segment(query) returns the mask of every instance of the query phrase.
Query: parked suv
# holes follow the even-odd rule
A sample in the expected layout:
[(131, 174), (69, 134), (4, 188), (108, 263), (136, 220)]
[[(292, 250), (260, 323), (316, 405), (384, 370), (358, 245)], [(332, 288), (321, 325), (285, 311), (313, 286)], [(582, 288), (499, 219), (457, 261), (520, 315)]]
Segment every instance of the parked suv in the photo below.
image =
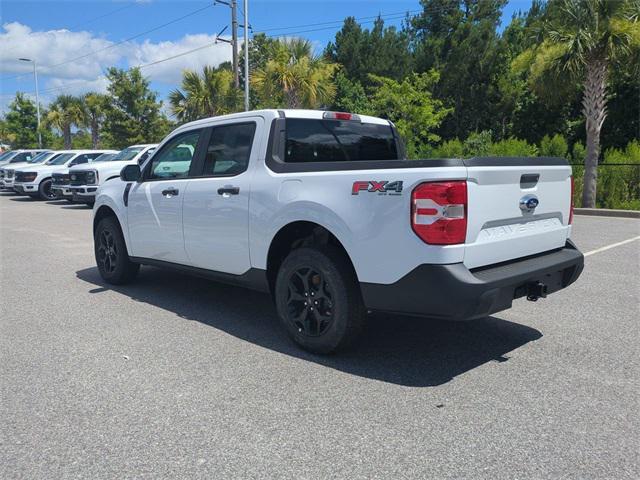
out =
[(16, 170), (13, 188), (18, 193), (45, 200), (57, 199), (57, 194), (51, 190), (53, 173), (64, 172), (71, 166), (78, 164), (86, 163), (105, 152), (104, 150), (68, 150), (59, 152), (61, 154), (44, 164), (21, 168)]
[(569, 239), (572, 220), (572, 168), (560, 158), (495, 158), (407, 160), (395, 126), (384, 119), (345, 113), (298, 110), (263, 110), (210, 118), (183, 125), (168, 136), (145, 164), (124, 166), (120, 179), (104, 183), (97, 192), (93, 224), (95, 257), (100, 274), (106, 282), (117, 284), (133, 280), (142, 264), (167, 267), (271, 293), (283, 325), (294, 340), (308, 350), (324, 353), (347, 346), (363, 330), (366, 311), (383, 311), (452, 320), (478, 319), (509, 308), (515, 298), (537, 300), (572, 284), (583, 270), (583, 256)]
[[(56, 194), (56, 198), (60, 199), (64, 199), (70, 202), (74, 201), (72, 193), (70, 189), (70, 177), (69, 173), (70, 169), (66, 169), (58, 172), (52, 173), (52, 181), (51, 188), (52, 192)], [(79, 163), (75, 166), (81, 166), (109, 160), (119, 152), (114, 150), (110, 150), (105, 153), (89, 156), (94, 158), (89, 158), (88, 162), (84, 163)]]
[(10, 163), (0, 168), (0, 188), (11, 190), (13, 190), (13, 186), (15, 170), (21, 168), (45, 163), (53, 158), (58, 154), (54, 151), (43, 151), (34, 156), (30, 160), (17, 163)]
[(155, 144), (147, 144), (143, 145), (134, 145), (126, 148), (118, 153), (107, 161), (98, 164), (86, 165), (80, 165), (69, 169), (70, 183), (69, 189), (73, 196), (73, 200), (77, 202), (83, 202), (91, 205), (95, 202), (95, 197), (98, 187), (108, 181), (119, 177), (120, 172), (124, 166), (131, 164), (142, 164), (153, 152), (157, 145)]

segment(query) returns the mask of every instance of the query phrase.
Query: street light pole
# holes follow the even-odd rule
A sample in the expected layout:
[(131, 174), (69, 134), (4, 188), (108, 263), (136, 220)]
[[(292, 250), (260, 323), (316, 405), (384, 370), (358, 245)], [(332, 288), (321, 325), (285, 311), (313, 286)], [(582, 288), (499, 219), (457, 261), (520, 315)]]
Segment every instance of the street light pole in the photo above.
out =
[(245, 111), (249, 111), (250, 107), (249, 102), (249, 54), (248, 31), (249, 27), (248, 6), (248, 0), (244, 0), (244, 50), (245, 54), (244, 59), (244, 70), (245, 76), (244, 95)]
[(33, 69), (35, 85), (36, 100), (37, 118), (38, 147), (42, 149), (41, 126), (41, 121), (39, 101), (39, 92), (38, 85), (37, 68), (36, 61), (31, 59), (25, 58), (19, 58), (20, 61), (29, 62), (33, 62)]

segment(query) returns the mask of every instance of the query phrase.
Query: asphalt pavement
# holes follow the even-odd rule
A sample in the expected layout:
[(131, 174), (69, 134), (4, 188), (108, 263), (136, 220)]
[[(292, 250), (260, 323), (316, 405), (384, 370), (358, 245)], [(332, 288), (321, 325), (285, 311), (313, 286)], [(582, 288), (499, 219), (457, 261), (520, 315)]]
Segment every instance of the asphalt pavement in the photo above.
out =
[[(279, 326), (269, 296), (144, 266), (136, 284), (115, 288), (102, 283), (93, 260), (90, 208), (61, 202), (42, 202), (0, 193), (0, 479), (117, 478), (215, 478), (368, 479), (379, 478), (524, 479), (640, 479), (640, 337), (640, 241), (633, 241), (587, 256), (584, 275), (571, 287), (536, 303), (518, 300), (512, 309), (486, 319), (464, 323), (445, 323), (387, 315), (372, 316), (363, 340), (349, 353), (326, 357), (304, 353), (291, 343)], [(576, 216), (573, 239), (585, 253), (640, 235), (640, 219)]]

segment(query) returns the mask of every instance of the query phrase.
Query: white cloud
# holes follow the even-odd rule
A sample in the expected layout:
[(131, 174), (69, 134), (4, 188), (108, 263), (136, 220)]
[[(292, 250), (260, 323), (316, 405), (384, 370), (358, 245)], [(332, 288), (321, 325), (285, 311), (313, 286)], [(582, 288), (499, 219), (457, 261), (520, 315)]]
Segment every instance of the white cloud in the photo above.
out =
[[(32, 31), (29, 27), (18, 22), (5, 23), (0, 31), (0, 62), (3, 79), (9, 80), (13, 75), (20, 74), (19, 83), (21, 90), (32, 90), (31, 78), (32, 64), (16, 60), (21, 57), (37, 59), (40, 81), (41, 101), (45, 102), (60, 93), (80, 94), (89, 91), (103, 91), (107, 88), (104, 73), (109, 66), (132, 66), (150, 64), (215, 42), (215, 36), (204, 34), (188, 34), (177, 40), (155, 43), (147, 39), (140, 43), (132, 41), (120, 44), (85, 31), (75, 32), (67, 30)], [(200, 70), (204, 65), (217, 65), (231, 59), (231, 46), (226, 43), (219, 43), (183, 56), (143, 68), (143, 73), (153, 81), (178, 87), (184, 69)], [(7, 82), (3, 80), (3, 95), (9, 94)]]
[(157, 43), (153, 43), (147, 40), (141, 44), (136, 44), (130, 51), (128, 58), (130, 65), (143, 65), (151, 63), (196, 49), (205, 45), (211, 45), (210, 47), (204, 48), (183, 56), (144, 68), (144, 74), (148, 76), (153, 80), (159, 82), (178, 85), (182, 76), (182, 71), (186, 69), (199, 70), (205, 65), (218, 65), (223, 62), (231, 60), (231, 48), (229, 44), (221, 42), (213, 45), (216, 36), (203, 34), (186, 35), (176, 42), (168, 41)]
[[(80, 78), (87, 79), (95, 78), (101, 74), (104, 65), (113, 65), (122, 57), (124, 45), (106, 49), (112, 46), (114, 42), (94, 36), (88, 32), (73, 32), (66, 30), (53, 30), (42, 32), (34, 32), (27, 26), (16, 22), (3, 24), (3, 30), (0, 34), (0, 62), (2, 66), (3, 73), (30, 73), (32, 68), (31, 64), (19, 61), (18, 58), (29, 58), (37, 60), (39, 74), (60, 78), (76, 79)], [(94, 51), (98, 53), (70, 62), (71, 59), (82, 56)]]

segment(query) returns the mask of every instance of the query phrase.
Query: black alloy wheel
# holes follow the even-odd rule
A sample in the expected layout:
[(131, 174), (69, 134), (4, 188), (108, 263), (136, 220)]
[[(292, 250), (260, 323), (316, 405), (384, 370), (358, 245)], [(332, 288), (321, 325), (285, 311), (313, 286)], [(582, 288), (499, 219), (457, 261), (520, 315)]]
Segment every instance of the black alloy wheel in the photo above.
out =
[(288, 285), (287, 314), (289, 320), (301, 334), (312, 337), (316, 337), (325, 333), (331, 325), (333, 318), (333, 302), (334, 296), (332, 288), (322, 274), (310, 266), (304, 266), (297, 269), (290, 275)]
[(58, 194), (52, 190), (52, 180), (46, 180), (41, 183), (39, 189), (40, 197), (44, 200), (55, 200), (58, 198)]
[(114, 236), (111, 232), (105, 229), (100, 232), (98, 240), (97, 259), (105, 273), (112, 275), (116, 268), (118, 257), (118, 252)]

